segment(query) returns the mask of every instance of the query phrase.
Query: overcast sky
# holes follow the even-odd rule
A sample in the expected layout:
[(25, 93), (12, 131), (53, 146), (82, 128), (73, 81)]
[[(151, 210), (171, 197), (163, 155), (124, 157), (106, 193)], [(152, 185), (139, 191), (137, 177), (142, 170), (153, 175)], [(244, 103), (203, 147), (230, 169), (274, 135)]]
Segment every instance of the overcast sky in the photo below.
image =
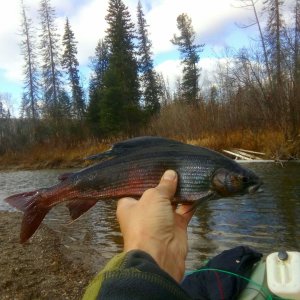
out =
[[(192, 18), (192, 24), (196, 32), (199, 43), (206, 43), (205, 50), (201, 56), (201, 65), (204, 71), (211, 68), (217, 56), (221, 56), (227, 46), (238, 48), (249, 44), (250, 36), (255, 37), (254, 28), (246, 30), (237, 27), (236, 23), (251, 23), (252, 14), (251, 10), (237, 8), (239, 0), (141, 0), (145, 15), (149, 28), (150, 38), (153, 45), (154, 60), (156, 69), (168, 77), (171, 84), (180, 72), (178, 53), (175, 47), (171, 44), (170, 40), (177, 31), (176, 24), (176, 19), (179, 14), (186, 13)], [(59, 32), (63, 34), (65, 20), (67, 16), (78, 43), (78, 56), (83, 80), (88, 83), (88, 73), (89, 57), (93, 55), (96, 45), (100, 38), (104, 37), (106, 26), (105, 17), (107, 13), (108, 0), (52, 0), (51, 5), (55, 8)], [(0, 93), (11, 93), (15, 111), (17, 109), (21, 97), (22, 87), (22, 71), (23, 59), (20, 53), (20, 26), (21, 22), (20, 7), (20, 0), (1, 1), (0, 8)], [(24, 4), (28, 9), (28, 15), (33, 20), (35, 27), (39, 28), (38, 12), (40, 0), (24, 0)], [(136, 21), (136, 9), (138, 0), (123, 0), (130, 10), (132, 20)]]

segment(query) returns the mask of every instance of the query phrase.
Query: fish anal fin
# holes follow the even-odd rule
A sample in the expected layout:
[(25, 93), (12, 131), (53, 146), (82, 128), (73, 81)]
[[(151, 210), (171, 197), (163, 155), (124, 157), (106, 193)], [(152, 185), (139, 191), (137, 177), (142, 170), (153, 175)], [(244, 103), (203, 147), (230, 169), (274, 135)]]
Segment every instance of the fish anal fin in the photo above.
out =
[(97, 203), (97, 200), (91, 199), (81, 199), (77, 200), (73, 200), (69, 202), (66, 206), (68, 207), (70, 215), (72, 219), (72, 220), (76, 220), (78, 218), (83, 214)]

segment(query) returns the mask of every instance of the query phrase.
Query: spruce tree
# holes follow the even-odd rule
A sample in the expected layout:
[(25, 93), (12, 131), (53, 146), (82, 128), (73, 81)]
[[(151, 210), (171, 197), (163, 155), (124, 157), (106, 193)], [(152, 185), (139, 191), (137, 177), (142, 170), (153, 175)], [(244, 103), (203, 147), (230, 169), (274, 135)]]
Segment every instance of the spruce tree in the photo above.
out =
[(62, 65), (68, 75), (71, 89), (72, 93), (72, 102), (71, 100), (72, 114), (76, 119), (82, 119), (84, 115), (85, 111), (85, 106), (84, 99), (83, 90), (80, 84), (79, 70), (78, 69), (79, 64), (76, 56), (77, 54), (77, 50), (75, 37), (73, 32), (71, 29), (68, 18), (67, 17), (65, 25), (65, 29), (63, 37), (63, 43), (64, 51), (62, 57)]
[(97, 45), (95, 51), (95, 55), (91, 59), (91, 66), (92, 72), (89, 85), (89, 103), (87, 109), (87, 119), (91, 127), (94, 134), (99, 134), (100, 118), (100, 103), (103, 96), (102, 90), (104, 82), (104, 76), (108, 68), (108, 61), (109, 57), (108, 47), (104, 40), (100, 40)]
[(182, 90), (182, 94), (183, 100), (190, 104), (199, 102), (199, 91), (200, 91), (198, 82), (200, 73), (200, 69), (197, 65), (200, 59), (199, 53), (203, 51), (204, 44), (200, 45), (195, 43), (195, 39), (196, 35), (192, 26), (192, 20), (187, 14), (183, 13), (177, 17), (177, 27), (180, 32), (180, 35), (175, 35), (171, 41), (173, 44), (178, 46), (181, 56), (183, 67)]
[(64, 98), (60, 97), (61, 93), (60, 91), (62, 79), (62, 75), (60, 69), (60, 57), (59, 36), (57, 33), (57, 28), (54, 22), (55, 20), (55, 11), (50, 5), (50, 0), (41, 0), (40, 7), (41, 32), (40, 37), (40, 47), (42, 59), (42, 72), (43, 86), (44, 108), (44, 114), (49, 117), (55, 119), (60, 119), (67, 112), (61, 110), (65, 106), (60, 103)]
[(135, 37), (134, 24), (132, 23), (130, 14), (127, 8), (121, 0), (110, 0), (108, 11), (106, 18), (108, 25), (106, 40), (109, 50), (109, 60), (108, 69), (104, 77), (103, 97), (100, 104), (101, 123), (105, 128), (106, 132), (110, 131), (114, 133), (120, 132), (127, 133), (132, 133), (141, 120), (141, 113), (139, 99), (139, 92), (138, 69), (135, 53), (134, 39)]
[(138, 60), (141, 79), (142, 99), (145, 105), (146, 111), (151, 115), (159, 111), (160, 107), (159, 98), (161, 92), (159, 88), (158, 80), (158, 76), (155, 71), (153, 65), (152, 54), (151, 49), (152, 45), (150, 40), (149, 40), (146, 20), (143, 11), (142, 6), (139, 0), (137, 10), (138, 28), (137, 32), (138, 44), (138, 54), (139, 60)]
[(103, 87), (103, 82), (105, 73), (108, 68), (109, 54), (108, 46), (107, 45), (105, 41), (101, 39), (98, 43), (95, 50), (95, 54), (94, 56), (90, 58), (91, 64), (90, 66), (92, 70), (92, 72), (89, 85), (89, 90), (90, 98), (92, 98), (95, 92)]
[(22, 100), (21, 107), (21, 117), (26, 117), (34, 120), (38, 118), (38, 111), (39, 89), (39, 78), (38, 69), (37, 54), (35, 50), (35, 38), (33, 30), (32, 23), (31, 19), (27, 17), (25, 7), (22, 0), (22, 16), (21, 33), (22, 37), (21, 46), (21, 51), (24, 58), (25, 62), (23, 69), (24, 79), (24, 87)]

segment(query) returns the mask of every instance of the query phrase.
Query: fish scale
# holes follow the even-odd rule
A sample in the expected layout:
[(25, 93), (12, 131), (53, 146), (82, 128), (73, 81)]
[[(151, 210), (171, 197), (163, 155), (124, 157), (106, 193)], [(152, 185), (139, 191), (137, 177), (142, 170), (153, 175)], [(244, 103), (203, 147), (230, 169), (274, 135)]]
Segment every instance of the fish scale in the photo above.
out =
[[(182, 161), (182, 158), (175, 157), (175, 159), (170, 159), (170, 156), (165, 156), (161, 155), (156, 157), (153, 155), (150, 160), (147, 156), (147, 158), (136, 159), (134, 166), (130, 160), (127, 164), (123, 161), (122, 165), (117, 169), (122, 169), (121, 174), (127, 177), (128, 181), (125, 182), (123, 177), (119, 177), (107, 188), (108, 192), (113, 192), (114, 190), (117, 195), (121, 191), (131, 192), (125, 188), (129, 186), (128, 182), (129, 181), (131, 190), (135, 187), (138, 191), (143, 190), (156, 184), (160, 178), (163, 172), (167, 169), (173, 169), (179, 172), (179, 174), (183, 174), (180, 178), (179, 182), (184, 180), (184, 188), (177, 190), (181, 191), (180, 197), (187, 198), (186, 194), (191, 195), (193, 191), (199, 194), (199, 187), (207, 188), (206, 182), (195, 181), (195, 175), (203, 173), (207, 173), (208, 168), (201, 168), (197, 167), (197, 163), (198, 157), (189, 156), (189, 164), (178, 167)], [(99, 190), (103, 190), (103, 187), (100, 182), (98, 186)], [(103, 194), (101, 196), (105, 198), (107, 196)], [(174, 155), (171, 151), (167, 153)], [(145, 178), (147, 178), (147, 182), (145, 183)]]
[(36, 230), (50, 209), (61, 202), (66, 202), (72, 219), (74, 220), (95, 205), (96, 201), (116, 199), (123, 197), (140, 197), (146, 189), (155, 187), (159, 182), (162, 175), (168, 169), (172, 169), (177, 172), (179, 179), (175, 197), (169, 200), (179, 203), (191, 203), (195, 206), (201, 204), (203, 200), (215, 199), (243, 194), (256, 190), (262, 182), (254, 173), (238, 164), (234, 161), (214, 151), (204, 148), (190, 145), (168, 139), (157, 137), (140, 137), (116, 143), (110, 150), (92, 156), (91, 159), (100, 161), (94, 165), (74, 173), (63, 174), (59, 177), (60, 182), (53, 186), (29, 192), (13, 195), (5, 199), (12, 206), (24, 212), (21, 229), (20, 238), (22, 243), (29, 239)]

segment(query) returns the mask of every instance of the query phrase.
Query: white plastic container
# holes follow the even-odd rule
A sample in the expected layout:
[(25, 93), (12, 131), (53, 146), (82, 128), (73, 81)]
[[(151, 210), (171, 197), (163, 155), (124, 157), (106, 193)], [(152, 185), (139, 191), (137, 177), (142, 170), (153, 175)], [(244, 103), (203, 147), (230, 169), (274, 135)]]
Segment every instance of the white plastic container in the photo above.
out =
[(267, 280), (268, 288), (276, 295), (283, 298), (291, 299), (296, 300), (300, 300), (300, 252), (292, 251), (288, 252), (282, 251), (284, 252), (276, 252), (268, 255), (266, 260)]

